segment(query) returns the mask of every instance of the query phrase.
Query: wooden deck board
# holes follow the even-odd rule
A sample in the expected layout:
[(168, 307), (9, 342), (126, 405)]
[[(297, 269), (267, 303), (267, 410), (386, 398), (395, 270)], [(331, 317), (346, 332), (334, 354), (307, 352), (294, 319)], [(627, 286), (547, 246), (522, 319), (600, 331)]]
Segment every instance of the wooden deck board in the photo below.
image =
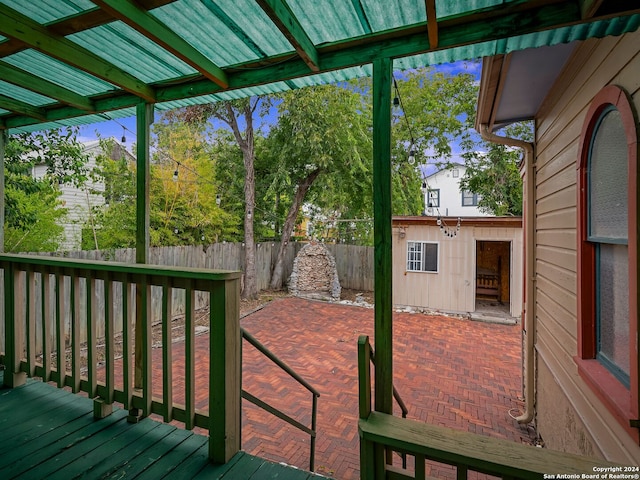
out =
[(208, 438), (148, 418), (136, 424), (127, 423), (125, 410), (115, 408), (113, 414), (99, 420), (93, 419), (93, 402), (89, 399), (31, 379), (26, 385), (13, 389), (2, 388), (2, 371), (0, 371), (0, 447), (0, 479), (21, 478), (55, 480), (69, 480), (77, 478), (101, 478), (155, 480), (163, 478), (188, 478), (217, 479), (223, 477), (257, 480), (276, 477), (285, 480), (300, 480), (320, 477), (308, 472), (272, 462), (241, 452), (225, 465), (211, 465), (208, 460)]

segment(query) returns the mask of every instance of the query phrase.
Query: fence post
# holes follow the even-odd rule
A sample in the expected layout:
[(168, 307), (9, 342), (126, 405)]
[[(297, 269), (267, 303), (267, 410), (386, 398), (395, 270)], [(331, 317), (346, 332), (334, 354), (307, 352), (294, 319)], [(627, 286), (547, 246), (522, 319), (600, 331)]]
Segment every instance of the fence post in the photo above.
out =
[(233, 278), (216, 282), (210, 288), (210, 367), (209, 390), (209, 458), (213, 463), (225, 464), (240, 450), (241, 412), (240, 408), (241, 382), (241, 335), (239, 319), (240, 295), (240, 278)]
[(19, 280), (20, 272), (14, 268), (13, 263), (6, 263), (3, 265), (4, 271), (4, 281), (5, 309), (4, 313), (5, 323), (5, 362), (7, 370), (4, 376), (4, 385), (13, 388), (23, 385), (26, 381), (26, 372), (20, 372), (20, 353), (21, 349), (18, 340), (21, 336), (18, 330), (21, 328), (16, 315), (16, 300), (15, 289), (16, 285)]

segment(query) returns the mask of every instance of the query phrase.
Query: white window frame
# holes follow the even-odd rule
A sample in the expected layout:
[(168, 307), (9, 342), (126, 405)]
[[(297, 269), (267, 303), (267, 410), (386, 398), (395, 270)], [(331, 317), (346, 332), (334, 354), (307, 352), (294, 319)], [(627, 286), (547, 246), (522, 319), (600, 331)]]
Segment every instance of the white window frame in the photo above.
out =
[[(407, 260), (406, 267), (408, 272), (427, 273), (439, 273), (439, 242), (411, 240), (407, 242)], [(435, 245), (435, 270), (430, 270), (426, 269), (426, 245)], [(419, 249), (415, 248), (419, 245)]]
[[(427, 194), (427, 208), (439, 208), (440, 206), (440, 189), (428, 189)], [(432, 194), (436, 194), (433, 198)]]

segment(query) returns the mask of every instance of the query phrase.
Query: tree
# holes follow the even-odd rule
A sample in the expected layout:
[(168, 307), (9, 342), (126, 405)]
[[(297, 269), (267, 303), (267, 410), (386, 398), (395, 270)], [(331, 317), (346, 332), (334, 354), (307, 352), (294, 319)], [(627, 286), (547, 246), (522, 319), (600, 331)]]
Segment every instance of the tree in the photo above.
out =
[[(204, 137), (204, 130), (195, 124), (188, 124), (174, 120), (157, 122), (154, 127), (155, 141), (154, 157), (150, 171), (150, 244), (154, 246), (187, 245), (233, 239), (237, 233), (237, 218), (226, 212), (218, 205), (219, 185), (215, 178), (215, 158)], [(103, 154), (96, 158), (97, 167), (94, 172), (94, 180), (104, 185), (104, 191), (97, 190), (92, 193), (104, 194), (105, 204), (96, 208), (90, 221), (94, 236), (84, 235), (82, 248), (94, 248), (95, 243), (101, 248), (131, 248), (135, 246), (136, 231), (135, 186), (135, 164), (124, 155), (117, 155), (121, 151), (112, 140), (102, 141)]]
[[(87, 178), (85, 165), (87, 158), (82, 145), (77, 140), (77, 129), (51, 130), (42, 132), (17, 134), (9, 137), (5, 153), (5, 252), (28, 251), (53, 251), (57, 250), (64, 229), (61, 224), (67, 211), (60, 202), (60, 185), (65, 184), (82, 185)], [(33, 170), (36, 165), (43, 165), (47, 171), (41, 179), (34, 178)]]
[(246, 299), (255, 299), (258, 295), (255, 255), (254, 220), (256, 202), (255, 191), (255, 134), (254, 121), (266, 115), (270, 106), (269, 98), (250, 97), (236, 100), (189, 107), (175, 114), (188, 122), (203, 122), (215, 120), (222, 122), (229, 127), (242, 154), (244, 166), (244, 233), (245, 253), (244, 266), (245, 270), (242, 297)]
[(289, 91), (281, 95), (278, 109), (280, 114), (278, 124), (271, 130), (268, 140), (275, 174), (269, 193), (287, 202), (289, 206), (281, 234), (280, 245), (270, 283), (270, 289), (282, 288), (284, 252), (293, 232), (300, 209), (314, 183), (323, 176), (322, 185), (314, 195), (314, 204), (334, 207), (340, 193), (345, 194), (349, 193), (352, 204), (365, 201), (370, 198), (368, 191), (371, 162), (370, 109), (366, 98), (350, 85), (328, 85)]
[[(394, 110), (393, 137), (394, 141), (392, 154), (394, 167), (393, 181), (393, 214), (418, 214), (423, 211), (424, 201), (420, 189), (427, 165), (443, 166), (450, 162), (456, 152), (452, 145), (459, 145), (463, 156), (474, 151), (477, 144), (477, 135), (473, 128), (478, 89), (475, 77), (467, 73), (452, 75), (442, 72), (436, 72), (430, 67), (404, 73), (397, 81), (397, 89), (399, 105)], [(409, 153), (412, 149), (415, 153), (415, 164), (408, 163)]]
[[(478, 205), (481, 210), (496, 216), (522, 216), (522, 180), (518, 166), (521, 155), (520, 149), (515, 148), (500, 144), (486, 142), (482, 151), (470, 153), (465, 159), (466, 171), (460, 183), (460, 188), (479, 195)], [(522, 139), (528, 141), (532, 139), (533, 128), (530, 122), (514, 124), (505, 128), (505, 136)]]

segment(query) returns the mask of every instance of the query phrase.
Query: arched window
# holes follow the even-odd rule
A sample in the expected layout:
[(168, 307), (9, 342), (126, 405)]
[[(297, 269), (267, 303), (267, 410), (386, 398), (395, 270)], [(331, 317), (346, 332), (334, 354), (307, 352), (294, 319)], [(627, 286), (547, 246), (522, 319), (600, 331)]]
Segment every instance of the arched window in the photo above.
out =
[(576, 361), (582, 377), (626, 429), (638, 440), (638, 430), (630, 426), (638, 420), (637, 317), (637, 176), (638, 142), (636, 124), (631, 105), (625, 92), (617, 86), (608, 86), (597, 95), (589, 108), (582, 130), (578, 168), (578, 354)]

